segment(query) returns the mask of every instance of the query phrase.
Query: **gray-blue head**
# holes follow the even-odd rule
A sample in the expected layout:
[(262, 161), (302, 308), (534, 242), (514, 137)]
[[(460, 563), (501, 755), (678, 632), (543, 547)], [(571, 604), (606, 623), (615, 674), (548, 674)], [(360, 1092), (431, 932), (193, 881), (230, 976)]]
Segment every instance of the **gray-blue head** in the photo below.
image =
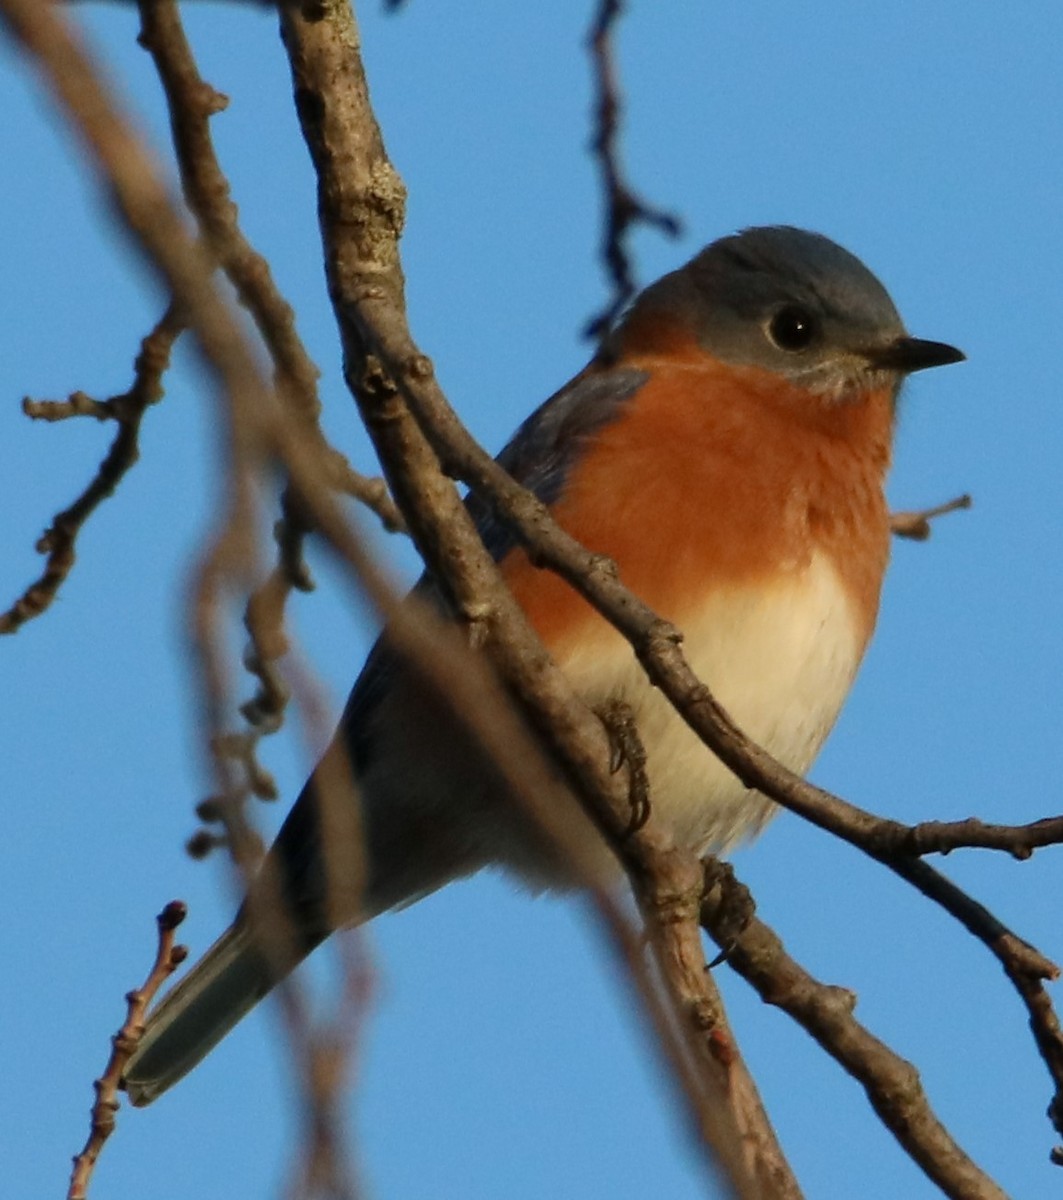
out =
[(707, 352), (724, 361), (768, 369), (815, 393), (836, 399), (882, 386), (898, 386), (902, 378), (913, 371), (961, 361), (965, 355), (951, 345), (910, 337), (891, 299), (881, 283), (858, 258), (824, 236), (788, 226), (755, 227), (712, 243), (682, 268), (649, 287), (637, 301), (628, 320), (657, 315), (681, 320)]

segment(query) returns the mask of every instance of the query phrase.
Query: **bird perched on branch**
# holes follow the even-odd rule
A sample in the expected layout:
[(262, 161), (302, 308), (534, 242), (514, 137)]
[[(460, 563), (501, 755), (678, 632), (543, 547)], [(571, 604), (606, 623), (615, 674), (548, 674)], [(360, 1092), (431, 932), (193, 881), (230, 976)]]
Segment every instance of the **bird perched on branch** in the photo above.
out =
[[(548, 505), (556, 522), (588, 548), (616, 560), (622, 582), (683, 631), (689, 663), (745, 732), (791, 770), (806, 771), (839, 714), (875, 624), (891, 534), (884, 492), (901, 383), (913, 371), (961, 361), (964, 354), (947, 344), (910, 337), (883, 285), (856, 257), (823, 236), (789, 227), (765, 227), (723, 238), (644, 291), (586, 369), (531, 415), (499, 457), (503, 466)], [(537, 864), (510, 805), (493, 793), (489, 772), (450, 737), (444, 714), (423, 703), (384, 637), (356, 682), (336, 736), (350, 757), (362, 802), (365, 872), (361, 920), (418, 898), (457, 878), (494, 864), (549, 878), (555, 864)], [(771, 801), (747, 789), (717, 760), (647, 680), (628, 643), (558, 576), (537, 567), (501, 524), (474, 504), (481, 532), (506, 581), (547, 648), (589, 703), (623, 700), (633, 714), (647, 755), (649, 797), (655, 817), (680, 844), (695, 850), (724, 849), (763, 826), (774, 810)], [(283, 959), (265, 954), (245, 912), (153, 1013), (124, 1078), (133, 1102), (146, 1105), (190, 1070), (277, 981), (333, 930), (325, 894), (318, 774), (308, 782), (268, 856), (295, 933)]]

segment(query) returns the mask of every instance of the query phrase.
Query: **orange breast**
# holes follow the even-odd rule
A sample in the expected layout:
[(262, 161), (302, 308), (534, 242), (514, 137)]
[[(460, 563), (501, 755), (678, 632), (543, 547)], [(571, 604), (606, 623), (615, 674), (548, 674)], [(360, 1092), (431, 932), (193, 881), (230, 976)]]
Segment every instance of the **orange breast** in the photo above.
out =
[[(849, 594), (864, 643), (873, 629), (888, 552), (888, 515), (882, 488), (890, 457), (892, 401), (886, 390), (841, 403), (817, 398), (758, 368), (728, 366), (708, 357), (692, 344), (670, 346), (667, 358), (649, 352), (624, 354), (624, 365), (649, 371), (650, 377), (615, 423), (604, 428), (572, 471), (553, 512), (560, 525), (589, 548), (616, 560), (622, 581), (662, 615), (680, 624), (713, 587), (749, 584), (806, 569), (817, 549), (828, 555)], [(600, 617), (560, 579), (533, 566), (522, 550), (514, 550), (502, 563), (507, 581), (548, 646)]]

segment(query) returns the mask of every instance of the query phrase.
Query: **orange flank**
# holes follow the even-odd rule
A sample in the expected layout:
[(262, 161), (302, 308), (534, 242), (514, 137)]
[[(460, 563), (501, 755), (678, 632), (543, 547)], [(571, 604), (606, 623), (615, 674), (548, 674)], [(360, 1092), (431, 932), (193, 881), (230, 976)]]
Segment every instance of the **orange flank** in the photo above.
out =
[[(705, 354), (690, 337), (681, 342), (671, 328), (666, 339), (657, 328), (652, 338), (628, 337), (618, 365), (645, 370), (650, 376), (616, 420), (596, 434), (572, 469), (552, 515), (587, 548), (615, 559), (623, 582), (661, 614), (681, 626), (712, 591), (773, 582), (802, 574), (818, 550), (831, 561), (851, 602), (861, 650), (872, 632), (889, 545), (888, 515), (881, 485), (889, 465), (893, 410), (888, 388), (837, 401), (809, 393), (760, 368), (726, 365)], [(565, 582), (534, 566), (519, 548), (502, 562), (506, 580), (548, 646), (566, 641), (600, 618)]]

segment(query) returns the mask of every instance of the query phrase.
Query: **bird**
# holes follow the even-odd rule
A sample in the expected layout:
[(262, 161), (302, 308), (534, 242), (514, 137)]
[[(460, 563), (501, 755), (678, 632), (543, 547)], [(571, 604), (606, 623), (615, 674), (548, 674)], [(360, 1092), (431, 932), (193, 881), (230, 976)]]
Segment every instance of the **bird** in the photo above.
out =
[[(722, 237), (642, 291), (600, 343), (588, 365), (527, 418), (497, 458), (502, 467), (546, 504), (555, 522), (590, 550), (614, 560), (621, 582), (682, 631), (689, 664), (748, 736), (793, 772), (806, 773), (839, 715), (873, 631), (889, 554), (889, 511), (884, 493), (902, 384), (914, 372), (964, 360), (954, 345), (911, 337), (885, 287), (858, 258), (822, 234), (787, 226), (763, 226)], [(498, 796), (487, 765), (458, 748), (445, 715), (423, 700), (383, 631), (356, 682), (333, 740), (347, 751), (360, 796), (366, 872), (359, 921), (415, 901), (453, 880), (493, 865), (509, 868), (536, 886), (564, 886), (558, 869)], [(645, 750), (649, 801), (655, 820), (683, 848), (725, 852), (758, 832), (776, 811), (773, 801), (747, 788), (707, 749), (648, 680), (628, 644), (569, 584), (539, 566), (489, 508), (473, 497), (466, 501), (486, 546), (528, 620), (580, 695), (592, 706), (621, 701), (633, 717)], [(309, 779), (268, 855), (296, 934), (283, 960), (266, 962), (246, 907), (211, 949), (156, 1007), (124, 1072), (124, 1085), (134, 1105), (147, 1105), (189, 1072), (283, 975), (330, 934), (315, 774)]]

